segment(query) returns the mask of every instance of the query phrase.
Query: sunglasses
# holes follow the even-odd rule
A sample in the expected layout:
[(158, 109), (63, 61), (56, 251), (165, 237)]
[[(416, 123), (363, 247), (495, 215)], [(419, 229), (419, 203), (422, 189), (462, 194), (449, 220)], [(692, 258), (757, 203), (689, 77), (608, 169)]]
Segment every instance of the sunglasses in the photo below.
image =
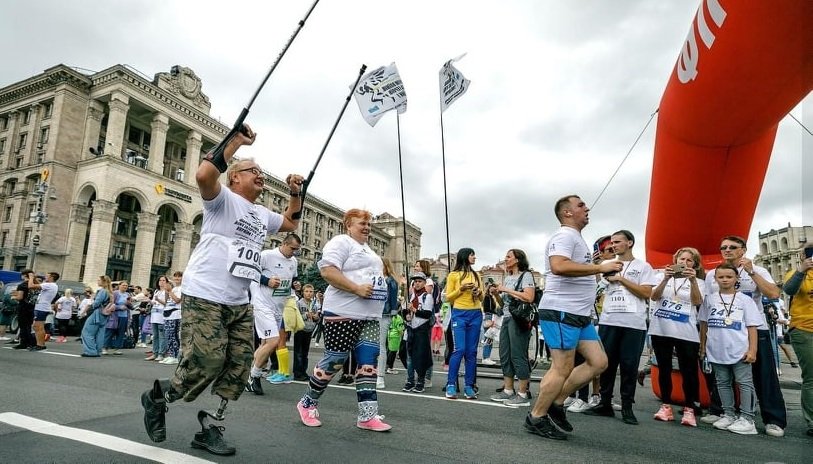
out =
[(721, 252), (722, 251), (731, 250), (736, 250), (742, 248), (741, 246), (733, 245), (724, 245), (720, 247)]
[(250, 172), (256, 176), (258, 176), (262, 175), (262, 172), (259, 168), (255, 167), (250, 167), (252, 168), (248, 168), (237, 170), (237, 172)]

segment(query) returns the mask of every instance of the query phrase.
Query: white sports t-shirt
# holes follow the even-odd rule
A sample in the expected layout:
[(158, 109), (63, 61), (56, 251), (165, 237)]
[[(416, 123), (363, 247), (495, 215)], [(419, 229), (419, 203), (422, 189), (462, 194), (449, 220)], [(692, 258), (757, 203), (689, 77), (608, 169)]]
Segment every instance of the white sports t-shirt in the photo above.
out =
[[(631, 328), (641, 330), (647, 330), (647, 299), (637, 297), (619, 282), (608, 282), (605, 292), (602, 314), (598, 324)], [(653, 269), (646, 261), (635, 258), (630, 261), (621, 261), (624, 267), (619, 273), (622, 277), (639, 285), (649, 285), (654, 286), (658, 283)]]
[[(653, 335), (668, 337), (699, 343), (699, 333), (697, 329), (697, 311), (691, 303), (691, 281), (687, 278), (670, 278), (666, 284), (660, 299), (652, 301), (651, 315), (649, 333)], [(697, 284), (701, 297), (705, 296), (705, 285), (703, 281), (698, 281)], [(661, 282), (664, 278), (664, 274), (658, 274), (655, 279)]]
[(274, 249), (262, 251), (260, 262), (263, 275), (269, 278), (276, 276), (281, 280), (279, 287), (271, 288), (258, 282), (251, 282), (251, 301), (256, 311), (272, 311), (280, 321), (281, 319), (285, 303), (292, 293), (292, 282), (297, 275), (297, 261), (296, 257), (287, 258), (280, 252), (278, 247)]
[[(166, 304), (164, 310), (175, 309), (170, 315), (164, 318), (164, 321), (171, 320), (180, 320), (182, 315), (181, 306), (181, 302), (176, 303), (169, 295), (167, 295)], [(181, 287), (177, 286), (172, 288), (171, 292), (175, 295), (176, 298), (181, 298)]]
[[(735, 287), (739, 293), (741, 293), (752, 298), (757, 308), (762, 315), (762, 323), (759, 325), (758, 330), (769, 330), (768, 322), (765, 318), (762, 303), (762, 295), (752, 277), (748, 275), (742, 267), (738, 267), (738, 281)], [(711, 270), (706, 277), (706, 294), (709, 295), (719, 291), (719, 287), (716, 282), (715, 277), (715, 270)], [(753, 265), (753, 272), (757, 274), (770, 283), (775, 283), (769, 272), (761, 266)]]
[(51, 312), (51, 303), (57, 295), (58, 287), (56, 283), (50, 282), (42, 282), (40, 292), (34, 309), (36, 311)]
[(592, 252), (578, 230), (571, 227), (561, 226), (548, 242), (544, 257), (544, 261), (546, 265), (545, 278), (545, 290), (539, 305), (539, 309), (548, 309), (561, 311), (577, 315), (590, 316), (595, 299), (595, 277), (591, 275), (579, 277), (569, 277), (556, 275), (551, 272), (550, 257), (555, 256), (561, 256), (567, 258), (576, 263), (588, 265), (592, 263)]
[(383, 274), (383, 262), (367, 244), (361, 244), (345, 233), (334, 237), (324, 245), (322, 259), (317, 263), (320, 269), (329, 266), (333, 266), (339, 269), (346, 278), (357, 284), (369, 283), (373, 285), (373, 292), (370, 298), (362, 298), (352, 293), (340, 290), (330, 285), (325, 292), (323, 304), (323, 311), (332, 313), (338, 316), (364, 320), (381, 319), (385, 301), (388, 295), (386, 280)]
[(252, 280), (258, 281), (261, 272), (260, 263), (260, 254), (267, 234), (277, 232), (283, 223), (283, 216), (270, 211), (263, 206), (251, 203), (222, 185), (219, 193), (213, 200), (203, 200), (204, 210), (200, 241), (193, 251), (186, 269), (182, 285), (183, 294), (205, 299), (219, 304), (234, 305), (249, 303), (248, 293), (249, 285)]
[(57, 319), (71, 319), (72, 315), (72, 311), (76, 304), (76, 300), (71, 297), (62, 296), (56, 302), (58, 310), (56, 316)]
[(699, 315), (699, 320), (708, 323), (706, 346), (706, 356), (710, 362), (729, 365), (738, 363), (748, 350), (748, 327), (757, 327), (764, 318), (752, 299), (740, 292), (733, 295), (722, 295), (717, 291), (706, 296)]
[(163, 324), (164, 322), (163, 310), (165, 309), (165, 305), (160, 303), (158, 300), (159, 298), (164, 301), (168, 298), (165, 290), (156, 290), (153, 295), (153, 304), (151, 308), (151, 323), (158, 324)]

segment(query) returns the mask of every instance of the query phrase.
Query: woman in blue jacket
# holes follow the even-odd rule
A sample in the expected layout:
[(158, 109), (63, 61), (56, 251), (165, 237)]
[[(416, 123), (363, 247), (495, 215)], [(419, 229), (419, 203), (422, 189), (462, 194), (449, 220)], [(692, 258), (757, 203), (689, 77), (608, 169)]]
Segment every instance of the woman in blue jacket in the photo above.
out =
[(97, 291), (82, 332), (83, 351), (81, 356), (86, 357), (99, 357), (103, 348), (105, 339), (105, 328), (110, 316), (102, 314), (102, 310), (110, 301), (113, 291), (110, 277), (105, 275), (98, 278), (97, 284), (100, 288)]

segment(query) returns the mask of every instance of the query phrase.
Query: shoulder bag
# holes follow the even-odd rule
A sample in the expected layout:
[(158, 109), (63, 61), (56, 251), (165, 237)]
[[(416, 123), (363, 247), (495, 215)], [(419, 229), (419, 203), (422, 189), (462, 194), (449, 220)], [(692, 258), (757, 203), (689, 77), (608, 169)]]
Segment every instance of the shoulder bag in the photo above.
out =
[[(537, 320), (538, 314), (538, 309), (534, 303), (527, 303), (517, 298), (511, 297), (511, 301), (508, 306), (508, 310), (511, 316), (520, 328), (524, 330), (530, 330), (535, 320)], [(515, 291), (519, 291), (524, 277), (527, 271), (523, 271), (520, 275), (514, 289)]]

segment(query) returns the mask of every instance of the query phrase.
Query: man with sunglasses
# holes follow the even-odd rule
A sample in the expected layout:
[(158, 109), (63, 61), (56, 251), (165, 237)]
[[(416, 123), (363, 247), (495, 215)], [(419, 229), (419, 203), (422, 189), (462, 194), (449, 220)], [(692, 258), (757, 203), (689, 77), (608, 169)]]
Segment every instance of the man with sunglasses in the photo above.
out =
[[(249, 301), (249, 284), (261, 278), (260, 256), (267, 234), (297, 229), (301, 206), (300, 193), (304, 177), (291, 174), (286, 178), (291, 198), (283, 215), (254, 203), (263, 192), (265, 175), (252, 158), (244, 158), (231, 162), (234, 155), (241, 146), (253, 144), (257, 135), (246, 124), (226, 145), (222, 152), (213, 152), (204, 157), (196, 173), (196, 179), (203, 202), (203, 218), (200, 241), (192, 253), (183, 278), (182, 295), (181, 359), (171, 380), (155, 380), (153, 388), (141, 394), (145, 427), (151, 441), (160, 442), (166, 439), (165, 413), (168, 404), (180, 399), (191, 402), (211, 384), (211, 391), (220, 397), (220, 404), (216, 412), (199, 411), (197, 416), (202, 430), (195, 434), (192, 446), (220, 455), (233, 455), (237, 451), (223, 440), (222, 427), (210, 422), (223, 420), (228, 401), (238, 399), (244, 390), (253, 356), (253, 313)], [(227, 186), (221, 185), (219, 178), (225, 172)]]
[(261, 379), (270, 356), (275, 352), (280, 370), (267, 378), (271, 384), (291, 383), (293, 377), (290, 373), (289, 352), (286, 345), (287, 337), (283, 321), (283, 310), (287, 301), (292, 295), (292, 285), (297, 275), (297, 257), (300, 253), (301, 238), (293, 233), (287, 235), (280, 246), (272, 250), (264, 250), (261, 254), (260, 262), (262, 270), (261, 282), (253, 282), (251, 286), (251, 300), (254, 311), (254, 324), (257, 335), (261, 341), (254, 355), (254, 360), (250, 373), (250, 377), (245, 387), (245, 391), (260, 395), (264, 393), (261, 384)]
[[(757, 327), (757, 352), (756, 361), (752, 364), (754, 384), (759, 404), (760, 414), (765, 425), (766, 435), (778, 437), (784, 436), (784, 430), (787, 425), (787, 415), (783, 395), (780, 387), (769, 326), (764, 314), (762, 324)], [(762, 297), (775, 298), (780, 297), (780, 290), (767, 270), (754, 264), (746, 255), (746, 240), (737, 236), (727, 236), (722, 239), (720, 249), (724, 261), (737, 267), (738, 271), (738, 281), (735, 287), (737, 291), (753, 298), (758, 308), (762, 308)], [(716, 272), (712, 270), (705, 276), (706, 295), (716, 294), (719, 290), (714, 277)], [(713, 421), (714, 417), (710, 415), (700, 419), (706, 423)]]

